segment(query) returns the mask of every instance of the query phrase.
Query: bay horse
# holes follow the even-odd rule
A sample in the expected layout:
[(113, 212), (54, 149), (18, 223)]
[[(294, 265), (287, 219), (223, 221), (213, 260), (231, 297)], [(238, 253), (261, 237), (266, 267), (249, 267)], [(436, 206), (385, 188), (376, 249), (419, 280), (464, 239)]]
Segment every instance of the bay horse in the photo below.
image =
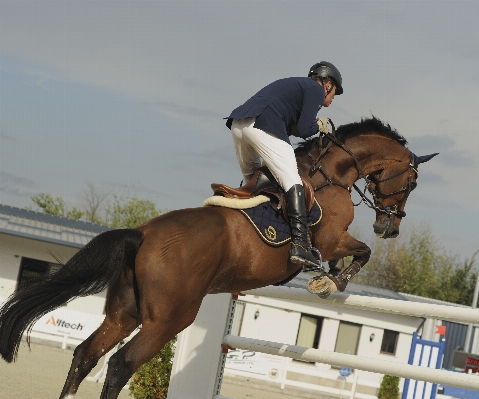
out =
[[(245, 217), (238, 211), (222, 207), (207, 206), (199, 208), (176, 210), (157, 217), (134, 229), (113, 230), (98, 235), (76, 254), (57, 272), (46, 279), (17, 291), (9, 297), (0, 310), (0, 354), (7, 363), (15, 360), (23, 333), (31, 331), (32, 324), (43, 315), (76, 297), (94, 294), (108, 288), (106, 303), (106, 316), (100, 327), (75, 349), (71, 366), (60, 399), (73, 399), (80, 384), (97, 363), (99, 359), (141, 324), (141, 330), (110, 359), (101, 399), (115, 399), (138, 367), (153, 357), (171, 339), (194, 321), (203, 299), (206, 294), (239, 292), (285, 281), (300, 270), (302, 266), (288, 262), (289, 245), (271, 247), (260, 238)], [(353, 255), (352, 264), (344, 270), (315, 280), (318, 284), (326, 279), (331, 290), (343, 290), (348, 281), (369, 260), (370, 250), (368, 246), (352, 237), (347, 230), (354, 217), (351, 188), (358, 179), (365, 178), (373, 199), (370, 204), (376, 211), (374, 232), (384, 238), (397, 236), (407, 197), (416, 185), (418, 164), (426, 159), (414, 155), (406, 147), (407, 141), (388, 125), (373, 117), (337, 128), (336, 135), (310, 139), (295, 150), (300, 174), (308, 180), (315, 190), (314, 194), (323, 211), (322, 222), (312, 228), (312, 243), (321, 253), (324, 261), (335, 261)], [(330, 284), (334, 276), (339, 283)]]

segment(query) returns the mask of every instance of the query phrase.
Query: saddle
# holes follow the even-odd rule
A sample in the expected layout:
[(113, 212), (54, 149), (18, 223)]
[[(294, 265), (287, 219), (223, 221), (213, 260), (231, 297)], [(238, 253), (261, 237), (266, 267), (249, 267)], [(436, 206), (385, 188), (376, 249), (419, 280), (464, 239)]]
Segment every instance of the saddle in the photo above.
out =
[[(223, 184), (213, 183), (211, 186), (215, 196), (222, 196), (226, 198), (237, 199), (250, 199), (260, 195), (265, 195), (271, 199), (271, 206), (278, 211), (282, 211), (286, 220), (289, 220), (287, 212), (287, 205), (284, 191), (278, 183), (267, 167), (264, 166), (255, 171), (254, 175), (248, 183), (238, 188), (233, 188)], [(306, 210), (309, 214), (314, 204), (314, 189), (308, 181), (301, 177), (303, 184), (305, 196)]]

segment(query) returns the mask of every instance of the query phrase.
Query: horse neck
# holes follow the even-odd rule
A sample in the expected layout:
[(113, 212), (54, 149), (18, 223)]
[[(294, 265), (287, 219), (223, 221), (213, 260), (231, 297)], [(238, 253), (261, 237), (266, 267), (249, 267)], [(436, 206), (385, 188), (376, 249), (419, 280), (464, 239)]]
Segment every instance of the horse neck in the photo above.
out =
[(360, 178), (383, 169), (402, 163), (409, 162), (409, 150), (392, 138), (376, 134), (369, 134), (365, 135), (361, 135), (346, 141), (345, 145), (355, 156), (358, 160), (363, 172), (363, 176), (358, 176)]
[[(352, 153), (354, 157), (342, 148), (334, 145), (320, 163), (330, 178), (340, 181), (349, 187), (351, 187), (355, 181), (377, 171), (384, 169), (394, 164), (409, 161), (409, 150), (393, 139), (388, 137), (376, 134), (368, 134), (366, 135), (359, 135), (346, 140), (344, 144), (346, 149)], [(305, 154), (297, 158), (298, 166), (304, 176), (311, 176), (310, 181), (314, 187), (318, 183), (313, 180), (325, 178), (316, 172), (312, 175), (308, 172), (312, 165), (311, 155)]]

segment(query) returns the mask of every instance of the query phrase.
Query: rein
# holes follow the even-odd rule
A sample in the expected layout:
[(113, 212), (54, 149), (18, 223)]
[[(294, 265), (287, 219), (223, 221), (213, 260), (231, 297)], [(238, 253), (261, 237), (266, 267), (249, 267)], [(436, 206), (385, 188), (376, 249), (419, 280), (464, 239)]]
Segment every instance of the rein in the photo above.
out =
[[(345, 189), (351, 192), (351, 188), (348, 186), (341, 183), (335, 182), (330, 178), (319, 163), (323, 158), (329, 151), (333, 144), (341, 148), (351, 156), (355, 162), (355, 166), (358, 172), (359, 176), (365, 175), (357, 158), (335, 135), (336, 131), (335, 126), (331, 119), (327, 119), (332, 127), (332, 133), (328, 133), (320, 135), (319, 140), (319, 147), (320, 151), (319, 156), (315, 159), (309, 151), (307, 155), (312, 159), (313, 163), (310, 169), (310, 172), (313, 173), (317, 170), (321, 172), (325, 178), (326, 182), (314, 187), (313, 187), (315, 192), (329, 185), (336, 185)], [(322, 143), (323, 137), (327, 137), (329, 140), (328, 144), (322, 149)]]
[[(399, 218), (404, 218), (407, 214), (399, 209), (406, 199), (408, 194), (417, 186), (412, 180), (412, 173), (414, 172), (417, 179), (418, 173), (417, 169), (414, 165), (413, 155), (410, 151), (410, 161), (407, 167), (394, 175), (380, 180), (372, 180), (365, 176), (365, 185), (364, 192), (360, 190), (354, 182), (353, 187), (361, 197), (361, 201), (357, 204), (352, 205), (357, 206), (363, 202), (370, 208), (377, 212), (384, 213), (389, 216), (394, 215)], [(356, 156), (335, 135), (336, 130), (333, 122), (329, 119), (333, 132), (320, 135), (318, 144), (320, 152), (316, 159), (309, 151), (307, 155), (312, 159), (313, 163), (310, 169), (311, 174), (317, 171), (322, 173), (326, 180), (324, 183), (313, 187), (315, 192), (329, 185), (335, 185), (343, 188), (351, 193), (351, 187), (342, 183), (334, 182), (327, 174), (319, 163), (329, 151), (333, 144), (342, 149), (351, 156), (354, 161), (359, 178), (365, 174)], [(378, 193), (377, 190), (372, 190), (370, 187), (372, 183), (379, 184), (393, 179), (400, 176), (409, 170), (409, 176), (407, 185), (391, 193), (386, 194)], [(397, 206), (391, 207), (385, 207), (380, 199), (388, 198), (404, 192), (405, 194)], [(323, 137), (327, 137), (329, 141), (325, 147), (322, 146)], [(371, 194), (374, 200), (370, 200), (366, 195), (366, 188)]]

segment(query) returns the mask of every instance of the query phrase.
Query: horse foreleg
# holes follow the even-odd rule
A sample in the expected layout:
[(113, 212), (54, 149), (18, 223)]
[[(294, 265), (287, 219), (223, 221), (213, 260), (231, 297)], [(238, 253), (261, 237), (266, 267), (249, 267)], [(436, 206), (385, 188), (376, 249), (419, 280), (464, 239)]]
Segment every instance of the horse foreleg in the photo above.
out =
[[(371, 252), (370, 248), (362, 242), (357, 240), (346, 231), (344, 231), (336, 248), (327, 255), (334, 260), (329, 262), (333, 270), (328, 274), (324, 274), (314, 277), (308, 282), (307, 287), (308, 291), (323, 297), (327, 297), (332, 292), (343, 292), (349, 282), (361, 269), (369, 260)], [(354, 256), (351, 264), (342, 270), (340, 268), (343, 263), (341, 259), (347, 256)]]
[(341, 259), (332, 260), (328, 262), (329, 270), (329, 274), (336, 276), (340, 273), (344, 266), (344, 258), (339, 258)]

